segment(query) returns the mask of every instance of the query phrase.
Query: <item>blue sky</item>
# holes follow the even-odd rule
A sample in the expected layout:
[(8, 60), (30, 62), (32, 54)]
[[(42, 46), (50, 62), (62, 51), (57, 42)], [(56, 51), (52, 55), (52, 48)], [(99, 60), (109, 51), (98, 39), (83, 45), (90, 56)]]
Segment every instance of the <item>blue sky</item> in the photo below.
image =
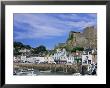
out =
[(68, 37), (69, 32), (72, 31), (78, 31), (82, 32), (85, 27), (90, 26), (96, 26), (97, 24), (97, 14), (93, 13), (14, 13), (14, 21), (13, 25), (14, 31), (14, 41), (22, 42), (24, 44), (29, 45), (33, 47), (38, 47), (36, 46), (42, 45), (46, 46), (47, 49), (53, 49), (55, 45), (57, 45), (59, 43), (64, 43)]

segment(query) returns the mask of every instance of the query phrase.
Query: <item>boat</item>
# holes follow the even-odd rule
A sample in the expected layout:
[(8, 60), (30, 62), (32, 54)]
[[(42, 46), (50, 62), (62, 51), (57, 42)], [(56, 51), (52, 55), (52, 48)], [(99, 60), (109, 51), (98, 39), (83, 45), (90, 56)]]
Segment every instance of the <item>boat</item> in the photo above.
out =
[(81, 76), (81, 74), (79, 73), (75, 73), (72, 75), (77, 76)]
[(20, 75), (29, 76), (36, 76), (38, 74), (34, 74), (34, 70), (30, 69), (32, 70), (28, 69), (28, 70), (21, 69), (21, 71), (17, 73), (16, 74), (16, 75)]
[(23, 69), (22, 69), (20, 71), (15, 74), (18, 75), (25, 75), (29, 73), (25, 70)]

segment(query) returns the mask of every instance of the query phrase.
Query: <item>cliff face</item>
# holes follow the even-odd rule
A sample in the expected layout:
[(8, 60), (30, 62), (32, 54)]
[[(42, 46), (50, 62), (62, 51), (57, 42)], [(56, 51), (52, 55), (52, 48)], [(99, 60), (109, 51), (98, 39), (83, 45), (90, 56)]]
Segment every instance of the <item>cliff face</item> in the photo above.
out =
[(66, 42), (66, 44), (68, 48), (77, 47), (90, 48), (96, 48), (97, 46), (97, 31), (95, 27), (87, 27), (87, 29), (86, 27), (82, 33), (78, 32), (71, 31), (69, 34), (69, 36)]
[(88, 27), (84, 29), (83, 34), (87, 41), (88, 46), (86, 46), (86, 47), (90, 46), (88, 47), (95, 48), (97, 47), (97, 29), (94, 27)]
[(97, 29), (95, 27), (91, 26), (92, 27), (87, 27), (82, 31), (84, 32), (78, 32), (70, 31), (69, 36), (66, 42), (67, 43), (59, 43), (59, 45), (55, 47), (55, 49), (58, 48), (66, 48), (66, 50), (71, 51), (73, 48), (78, 47), (89, 48), (96, 49), (97, 47)]

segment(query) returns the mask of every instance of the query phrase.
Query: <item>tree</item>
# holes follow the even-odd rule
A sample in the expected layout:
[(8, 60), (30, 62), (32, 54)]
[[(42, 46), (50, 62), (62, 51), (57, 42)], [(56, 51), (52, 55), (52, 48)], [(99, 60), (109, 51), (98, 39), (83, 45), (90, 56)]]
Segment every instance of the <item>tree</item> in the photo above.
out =
[(15, 40), (14, 44), (14, 48), (19, 48), (20, 49), (24, 47), (23, 43), (19, 42), (16, 42)]
[(24, 45), (24, 48), (29, 49), (31, 49), (31, 46), (29, 45)]
[(14, 45), (14, 55), (21, 55), (21, 52), (18, 52), (22, 49), (30, 49), (33, 48), (29, 45), (24, 45), (24, 44), (20, 42), (16, 42), (15, 40)]
[(37, 53), (41, 53), (45, 51), (46, 51), (46, 50), (45, 46), (42, 45), (36, 48), (37, 52)]
[(46, 47), (42, 45), (39, 46), (35, 48), (34, 49), (33, 53), (36, 54), (40, 54), (38, 55), (44, 56), (42, 55), (47, 53)]
[(15, 47), (14, 52), (15, 57), (17, 55), (21, 55), (21, 51), (20, 53), (18, 48), (16, 48)]
[(23, 47), (25, 46), (20, 42), (16, 42), (15, 40), (14, 45), (14, 55), (20, 55), (22, 54), (18, 51)]

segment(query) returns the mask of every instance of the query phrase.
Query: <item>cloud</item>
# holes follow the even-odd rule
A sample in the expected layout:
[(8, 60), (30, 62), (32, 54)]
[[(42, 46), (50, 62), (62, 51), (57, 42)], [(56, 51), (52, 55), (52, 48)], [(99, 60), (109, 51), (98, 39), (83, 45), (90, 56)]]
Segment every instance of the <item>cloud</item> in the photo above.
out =
[(69, 22), (68, 25), (71, 26), (76, 27), (74, 28), (79, 28), (83, 30), (85, 28), (89, 26), (96, 26), (96, 22), (94, 21), (88, 21), (90, 22), (83, 21), (80, 21), (76, 22)]
[(42, 38), (46, 39), (62, 36), (64, 36), (71, 30), (77, 27), (78, 29), (82, 29), (82, 31), (84, 27), (96, 25), (96, 14), (83, 14), (85, 15), (77, 14), (56, 14), (58, 13), (54, 14), (43, 13), (39, 14), (41, 13), (33, 14), (25, 14), (27, 13), (23, 14), (16, 14), (18, 13), (14, 14), (14, 36), (15, 34), (14, 38), (15, 40), (18, 39), (44, 39)]
[(50, 28), (52, 27), (48, 28), (50, 27), (41, 26), (37, 28), (40, 30), (35, 30), (24, 32), (18, 32), (20, 31), (14, 33), (18, 36), (15, 37), (15, 39), (23, 39), (36, 38), (42, 39), (43, 37), (43, 39), (55, 37), (64, 35), (66, 32), (66, 31), (61, 30), (54, 28)]
[[(72, 19), (74, 18), (75, 20), (71, 20), (71, 21), (67, 22), (68, 26), (72, 26), (73, 28), (78, 28), (78, 29), (83, 30), (85, 28), (89, 26), (96, 26), (97, 25), (97, 15), (96, 14), (72, 14), (73, 15), (73, 18)], [(75, 18), (74, 17), (75, 17)]]

